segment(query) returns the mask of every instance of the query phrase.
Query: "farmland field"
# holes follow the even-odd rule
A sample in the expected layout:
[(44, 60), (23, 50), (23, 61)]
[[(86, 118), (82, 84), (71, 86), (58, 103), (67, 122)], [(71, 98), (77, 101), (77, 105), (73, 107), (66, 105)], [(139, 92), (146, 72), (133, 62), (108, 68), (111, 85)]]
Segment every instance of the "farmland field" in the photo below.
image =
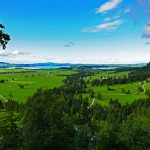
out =
[(63, 85), (63, 81), (66, 77), (66, 76), (77, 72), (63, 69), (51, 70), (33, 70), (17, 69), (13, 69), (11, 70), (0, 70), (0, 79), (1, 81), (4, 80), (4, 83), (1, 82), (0, 85), (0, 99), (5, 100), (9, 99), (9, 98), (11, 95), (13, 99), (19, 102), (23, 102), (24, 103), (29, 96), (33, 96), (31, 95), (39, 88), (51, 88), (58, 87), (62, 85)]

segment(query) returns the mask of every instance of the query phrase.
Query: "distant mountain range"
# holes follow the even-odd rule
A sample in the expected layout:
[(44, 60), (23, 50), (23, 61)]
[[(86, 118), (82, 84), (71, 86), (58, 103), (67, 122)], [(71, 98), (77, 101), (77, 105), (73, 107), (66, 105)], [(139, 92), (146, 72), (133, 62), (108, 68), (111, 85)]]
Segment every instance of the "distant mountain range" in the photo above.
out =
[(117, 67), (121, 68), (126, 67), (142, 67), (146, 65), (146, 63), (134, 64), (79, 64), (63, 63), (55, 63), (51, 62), (39, 63), (23, 64), (17, 64), (4, 62), (0, 62), (0, 68), (21, 68), (30, 67), (28, 68), (32, 67), (30, 68), (34, 67), (32, 68), (36, 67), (40, 67), (39, 68), (43, 66), (44, 67), (50, 67), (48, 68), (53, 67), (51, 68), (56, 67), (69, 67), (78, 66), (90, 68), (92, 67), (93, 68), (102, 68)]
[(6, 68), (15, 67), (17, 68), (21, 67), (19, 68), (25, 67), (29, 67), (44, 66), (65, 66), (63, 67), (68, 66), (66, 67), (70, 66), (73, 66), (73, 64), (65, 63), (55, 63), (49, 62), (43, 63), (39, 63), (25, 64), (17, 64), (4, 62), (0, 62), (0, 68)]

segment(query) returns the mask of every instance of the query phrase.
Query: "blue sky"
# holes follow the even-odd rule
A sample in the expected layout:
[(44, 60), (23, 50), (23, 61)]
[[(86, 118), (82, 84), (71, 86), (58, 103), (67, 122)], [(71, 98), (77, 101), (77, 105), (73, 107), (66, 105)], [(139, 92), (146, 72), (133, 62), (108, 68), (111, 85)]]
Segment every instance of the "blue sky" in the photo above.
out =
[(6, 31), (10, 34), (12, 39), (9, 43), (5, 51), (0, 50), (0, 60), (5, 61), (18, 63), (37, 62), (60, 62), (83, 63), (129, 63), (148, 62), (150, 59), (150, 0), (60, 0), (62, 1), (51, 0), (0, 0), (0, 22), (6, 26)]

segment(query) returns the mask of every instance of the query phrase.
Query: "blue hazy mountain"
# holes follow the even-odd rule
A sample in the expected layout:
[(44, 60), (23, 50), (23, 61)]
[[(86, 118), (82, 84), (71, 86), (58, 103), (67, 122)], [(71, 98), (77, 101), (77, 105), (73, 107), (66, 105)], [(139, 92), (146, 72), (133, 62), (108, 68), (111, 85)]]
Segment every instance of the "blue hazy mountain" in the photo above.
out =
[(142, 67), (146, 65), (146, 63), (134, 64), (79, 64), (63, 63), (55, 63), (51, 62), (39, 63), (19, 64), (4, 62), (0, 62), (0, 67), (1, 69), (6, 68), (32, 68), (39, 69), (37, 68), (42, 69), (48, 69), (67, 67), (79, 66), (82, 67), (93, 68), (97, 69), (100, 68), (108, 68), (112, 67), (113, 69), (113, 67), (116, 68), (131, 67)]

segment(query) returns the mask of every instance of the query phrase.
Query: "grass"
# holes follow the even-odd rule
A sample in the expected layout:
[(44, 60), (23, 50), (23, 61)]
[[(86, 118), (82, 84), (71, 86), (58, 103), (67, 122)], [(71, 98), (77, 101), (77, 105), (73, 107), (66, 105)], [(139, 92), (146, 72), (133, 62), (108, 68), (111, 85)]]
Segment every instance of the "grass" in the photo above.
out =
[[(7, 99), (10, 97), (10, 93), (12, 93), (13, 99), (19, 102), (20, 102), (24, 103), (27, 99), (30, 96), (39, 88), (51, 88), (58, 87), (63, 85), (63, 81), (66, 77), (66, 76), (71, 74), (76, 73), (76, 71), (63, 69), (49, 70), (30, 70), (18, 69), (15, 69), (11, 70), (0, 70), (0, 80), (2, 79), (6, 80), (5, 83), (0, 83), (0, 99)], [(12, 73), (7, 74), (8, 71)], [(21, 88), (21, 85), (23, 85), (23, 88)], [(5, 74), (2, 74), (3, 73)]]
[(130, 73), (126, 71), (124, 72), (118, 72), (111, 70), (112, 71), (100, 70), (95, 70), (94, 73), (96, 75), (88, 77), (87, 76), (86, 80), (92, 80), (90, 81), (97, 79), (101, 79), (101, 77), (104, 78), (108, 77), (106, 78), (111, 77), (119, 77), (128, 76), (128, 73)]
[[(90, 88), (91, 89), (94, 91), (95, 99), (95, 103), (103, 105), (108, 106), (110, 98), (111, 99), (116, 100), (116, 99), (120, 101), (123, 105), (127, 103), (129, 103), (129, 104), (136, 100), (141, 98), (145, 98), (147, 97), (144, 92), (138, 92), (138, 87), (143, 85), (141, 83), (141, 85), (137, 82), (132, 84), (121, 84), (110, 86), (109, 87), (113, 90), (108, 90), (108, 86), (105, 85), (101, 86), (91, 86), (91, 81), (95, 79), (100, 79), (102, 77), (121, 77), (125, 75), (127, 76), (128, 74), (128, 72), (117, 72), (117, 73), (113, 71), (95, 71), (95, 75), (90, 77), (88, 77), (85, 79), (86, 81), (89, 80), (90, 82), (87, 87), (87, 92)], [(92, 101), (92, 99), (89, 94), (84, 94), (83, 97), (87, 96), (90, 100), (90, 104)], [(149, 89), (150, 85), (149, 81), (148, 83), (145, 84), (145, 89)], [(126, 94), (122, 92), (122, 89), (125, 89), (125, 91), (130, 91), (130, 94)], [(99, 93), (102, 95), (102, 99), (100, 100), (99, 101), (97, 97)]]
[[(38, 88), (51, 88), (58, 87), (63, 85), (63, 81), (66, 77), (68, 75), (76, 73), (76, 70), (63, 69), (47, 70), (34, 70), (16, 69), (13, 69), (9, 70), (0, 70), (0, 80), (4, 79), (6, 83), (0, 83), (0, 100), (5, 101), (10, 97), (10, 93), (12, 93), (13, 99), (17, 101), (22, 103), (26, 102), (27, 98), (33, 94)], [(92, 76), (85, 78), (86, 82), (88, 79), (90, 82), (87, 86), (87, 90), (92, 89), (93, 89), (95, 96), (95, 103), (107, 106), (109, 104), (109, 100), (112, 98), (114, 100), (118, 99), (122, 104), (131, 103), (135, 100), (141, 98), (145, 98), (147, 97), (144, 92), (138, 92), (138, 87), (143, 85), (138, 83), (128, 84), (123, 84), (110, 86), (111, 89), (114, 89), (111, 91), (108, 90), (108, 86), (104, 85), (105, 86), (91, 86), (91, 81), (95, 79), (99, 79), (102, 77), (118, 77), (127, 76), (128, 72), (103, 71), (99, 70), (94, 70), (94, 76)], [(123, 87), (126, 91), (130, 89), (130, 94), (126, 94), (122, 92)], [(85, 94), (83, 94), (84, 98), (86, 96), (88, 96), (91, 104), (92, 100), (92, 98), (91, 100), (89, 93)], [(146, 82), (145, 87), (148, 90), (150, 86), (150, 82)], [(102, 100), (98, 100), (97, 96), (98, 96), (99, 92), (102, 96)], [(23, 86), (23, 88), (20, 87)]]

